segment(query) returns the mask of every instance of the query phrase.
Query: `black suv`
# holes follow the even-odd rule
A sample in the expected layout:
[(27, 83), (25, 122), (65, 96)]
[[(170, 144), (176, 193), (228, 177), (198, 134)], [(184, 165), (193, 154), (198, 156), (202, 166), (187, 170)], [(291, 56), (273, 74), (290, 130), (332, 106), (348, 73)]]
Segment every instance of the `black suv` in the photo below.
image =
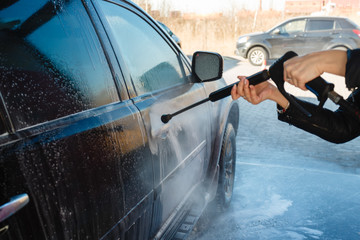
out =
[(207, 204), (214, 198), (220, 208), (228, 207), (231, 200), (235, 170), (235, 137), (238, 125), (239, 109), (237, 103), (228, 97), (216, 102), (206, 102), (175, 117), (166, 124), (161, 121), (161, 115), (174, 112), (207, 97), (212, 92), (226, 85), (224, 80), (212, 81), (222, 77), (222, 58), (219, 54), (204, 52), (194, 53), (192, 65), (179, 47), (154, 20), (129, 0), (8, 0), (0, 3), (0, 212), (0, 239), (160, 239), (185, 238)]
[(342, 49), (342, 50), (360, 48), (360, 27), (347, 18), (339, 17), (313, 17), (299, 17), (290, 19), (282, 23), (263, 33), (257, 33), (240, 36), (237, 41), (235, 53), (240, 56), (249, 59), (250, 63), (257, 66), (262, 65), (265, 59), (276, 59), (280, 57), (289, 50), (296, 52), (301, 55), (316, 51), (332, 49)]

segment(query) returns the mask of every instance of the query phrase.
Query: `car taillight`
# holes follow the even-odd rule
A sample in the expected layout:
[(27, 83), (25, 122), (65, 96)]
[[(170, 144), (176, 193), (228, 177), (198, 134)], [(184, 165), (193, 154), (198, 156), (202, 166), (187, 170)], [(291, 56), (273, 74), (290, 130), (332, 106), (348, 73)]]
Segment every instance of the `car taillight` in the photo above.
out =
[(359, 38), (360, 36), (360, 30), (356, 29), (351, 30), (357, 35), (358, 35)]

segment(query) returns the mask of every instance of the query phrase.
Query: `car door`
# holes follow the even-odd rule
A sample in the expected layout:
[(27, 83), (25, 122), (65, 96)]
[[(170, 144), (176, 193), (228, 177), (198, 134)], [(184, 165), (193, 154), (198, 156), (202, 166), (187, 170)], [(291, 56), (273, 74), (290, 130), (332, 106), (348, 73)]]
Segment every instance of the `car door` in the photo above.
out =
[[(77, 0), (57, 2), (42, 0), (30, 1), (12, 1), (7, 3), (0, 12), (0, 18), (3, 26), (0, 30), (0, 179), (0, 196), (1, 212), (0, 233), (1, 239), (99, 239), (106, 235), (110, 239), (119, 238), (124, 239), (125, 234), (147, 240), (150, 230), (153, 195), (153, 168), (145, 131), (140, 113), (129, 98), (126, 91), (121, 90), (121, 79), (114, 77), (109, 62), (110, 54), (106, 54), (104, 50), (109, 44), (100, 40), (101, 30), (96, 31), (89, 13), (91, 6)], [(12, 198), (20, 194), (28, 194), (30, 202), (11, 217), (13, 208), (5, 210)], [(116, 233), (107, 233), (121, 225)]]
[(304, 34), (306, 23), (306, 19), (295, 19), (297, 20), (292, 20), (281, 25), (272, 31), (270, 34), (271, 37), (268, 40), (271, 46), (271, 50), (272, 58), (279, 58), (284, 54), (289, 51), (293, 51), (298, 53), (298, 55), (302, 53), (305, 46), (305, 38)]
[(340, 37), (340, 31), (335, 29), (335, 21), (332, 19), (308, 19), (306, 27), (306, 34), (305, 32), (306, 39), (304, 47), (304, 54), (316, 51), (324, 50), (333, 40)]
[(137, 9), (119, 1), (99, 1), (99, 5), (105, 17), (104, 21), (108, 26), (108, 32), (111, 38), (128, 86), (130, 96), (141, 113), (146, 129), (154, 166), (154, 182), (155, 198), (152, 230), (153, 234), (159, 231), (160, 227), (171, 220), (177, 210), (204, 176), (205, 161), (209, 158), (210, 132), (210, 103), (206, 103), (173, 118), (169, 123), (165, 124), (160, 120), (162, 115), (174, 112), (206, 97), (205, 91), (202, 83), (197, 83), (192, 76), (188, 62), (177, 46), (170, 41), (157, 24)]

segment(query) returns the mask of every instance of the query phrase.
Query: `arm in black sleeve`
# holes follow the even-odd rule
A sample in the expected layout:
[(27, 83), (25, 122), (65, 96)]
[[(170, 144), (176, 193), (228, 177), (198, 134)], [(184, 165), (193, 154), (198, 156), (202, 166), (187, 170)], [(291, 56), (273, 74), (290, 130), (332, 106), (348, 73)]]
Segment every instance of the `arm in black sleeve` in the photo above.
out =
[[(291, 105), (284, 113), (278, 113), (278, 119), (293, 125), (297, 127), (320, 137), (330, 142), (337, 143), (343, 143), (351, 140), (360, 135), (360, 122), (347, 112), (340, 108), (334, 112), (317, 106), (308, 102), (297, 99), (295, 100), (313, 115), (309, 118), (301, 112), (295, 107)], [(354, 100), (354, 105), (360, 107), (360, 93), (357, 89), (348, 100), (350, 101)]]
[(347, 53), (346, 74), (345, 72), (345, 82), (348, 89), (354, 89), (358, 87), (360, 87), (360, 49), (355, 49), (353, 50), (348, 50)]

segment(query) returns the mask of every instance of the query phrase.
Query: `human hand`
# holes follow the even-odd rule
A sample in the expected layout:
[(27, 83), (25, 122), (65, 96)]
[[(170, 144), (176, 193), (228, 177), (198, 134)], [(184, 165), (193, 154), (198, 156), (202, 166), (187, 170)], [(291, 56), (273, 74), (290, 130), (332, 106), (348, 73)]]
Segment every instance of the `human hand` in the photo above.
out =
[(247, 80), (245, 76), (237, 76), (240, 81), (240, 82), (232, 88), (231, 95), (234, 101), (235, 100), (241, 97), (242, 97), (248, 101), (249, 102), (255, 105), (267, 99), (272, 99), (273, 101), (273, 95), (277, 88), (269, 82), (267, 81), (261, 83), (254, 86), (255, 85), (250, 85), (248, 80)]
[(285, 81), (291, 84), (304, 90), (306, 90), (305, 84), (310, 81), (321, 75), (325, 72), (341, 76), (345, 76), (347, 59), (347, 52), (340, 50), (326, 50), (312, 53), (299, 57), (295, 57), (290, 59), (284, 63), (284, 71), (283, 75)]
[(234, 101), (239, 98), (242, 97), (249, 102), (255, 105), (267, 99), (271, 100), (275, 102), (284, 108), (287, 108), (289, 104), (288, 100), (280, 93), (276, 86), (267, 81), (261, 83), (256, 85), (249, 85), (249, 81), (247, 80), (245, 76), (237, 76), (240, 82), (232, 88), (231, 95)]
[(320, 67), (321, 62), (323, 61), (318, 54), (309, 54), (304, 56), (298, 57), (294, 57), (288, 60), (284, 64), (284, 81), (289, 83), (303, 90), (307, 90), (305, 84), (310, 81), (323, 74), (323, 72)]

